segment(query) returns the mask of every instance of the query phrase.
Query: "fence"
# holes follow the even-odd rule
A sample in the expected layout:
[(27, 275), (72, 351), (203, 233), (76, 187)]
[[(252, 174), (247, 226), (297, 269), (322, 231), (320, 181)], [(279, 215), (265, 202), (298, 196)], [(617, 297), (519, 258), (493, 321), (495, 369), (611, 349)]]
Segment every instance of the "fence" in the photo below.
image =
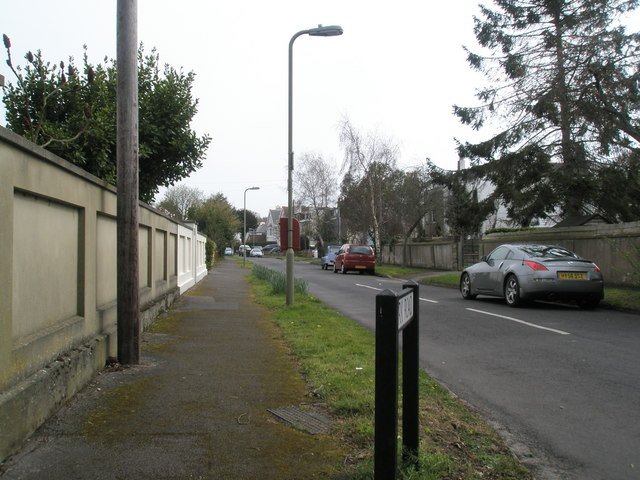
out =
[[(57, 407), (81, 388), (105, 365), (107, 358), (117, 354), (116, 327), (117, 302), (116, 273), (116, 192), (113, 187), (43, 149), (0, 127), (0, 325), (0, 461), (10, 453), (44, 421)], [(180, 224), (144, 204), (139, 205), (139, 275), (141, 322), (145, 327), (180, 294), (205, 276), (205, 237), (198, 235), (196, 224)]]
[[(407, 266), (430, 269), (445, 270), (455, 270), (458, 260), (458, 244), (447, 240), (419, 243), (411, 243), (407, 245)], [(384, 246), (382, 249), (382, 264), (401, 265), (403, 262), (403, 250), (404, 248), (402, 244), (396, 244), (392, 246)]]

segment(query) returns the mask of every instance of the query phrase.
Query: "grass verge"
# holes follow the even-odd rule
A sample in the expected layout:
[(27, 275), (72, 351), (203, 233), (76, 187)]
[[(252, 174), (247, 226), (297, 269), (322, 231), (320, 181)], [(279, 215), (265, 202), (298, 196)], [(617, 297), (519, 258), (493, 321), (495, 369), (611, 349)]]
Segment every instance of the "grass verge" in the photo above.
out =
[(419, 283), (423, 284), (427, 284), (445, 286), (456, 288), (458, 288), (460, 283), (460, 274), (456, 273), (452, 273), (450, 274), (446, 274), (427, 277), (420, 280)]
[[(373, 478), (375, 339), (371, 332), (328, 308), (317, 299), (308, 295), (297, 295), (295, 305), (286, 308), (283, 294), (273, 294), (270, 282), (251, 274), (250, 279), (256, 300), (268, 308), (284, 339), (297, 359), (309, 390), (317, 403), (322, 403), (335, 420), (332, 433), (351, 453), (345, 464), (345, 479), (361, 480)], [(403, 466), (398, 478), (405, 480), (452, 480), (456, 479), (531, 480), (531, 475), (512, 455), (495, 431), (486, 424), (480, 416), (431, 379), (424, 371), (420, 374), (420, 416), (421, 442), (418, 472)]]
[(391, 265), (376, 265), (376, 272), (380, 275), (394, 277), (400, 277), (417, 275), (428, 274), (429, 270), (407, 267), (403, 267)]
[(602, 302), (602, 305), (617, 309), (639, 313), (640, 311), (640, 290), (634, 289), (610, 288), (605, 288), (605, 297)]

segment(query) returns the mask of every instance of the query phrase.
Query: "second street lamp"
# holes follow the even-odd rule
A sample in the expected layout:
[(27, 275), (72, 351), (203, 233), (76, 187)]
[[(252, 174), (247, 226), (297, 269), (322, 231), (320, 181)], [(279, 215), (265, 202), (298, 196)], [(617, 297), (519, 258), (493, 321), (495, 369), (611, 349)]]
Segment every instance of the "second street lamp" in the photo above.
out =
[(246, 192), (250, 190), (259, 190), (259, 187), (250, 187), (244, 190), (244, 201), (243, 210), (244, 214), (243, 233), (242, 243), (243, 255), (243, 267), (245, 266), (246, 260), (246, 244), (245, 246), (246, 238)]
[(306, 34), (312, 36), (336, 36), (344, 34), (341, 26), (324, 26), (320, 25), (316, 28), (300, 31), (294, 34), (289, 43), (288, 74), (288, 187), (288, 207), (287, 218), (288, 216), (287, 235), (286, 270), (286, 305), (292, 305), (294, 300), (294, 274), (293, 267), (294, 261), (293, 238), (293, 204), (292, 181), (292, 174), (294, 166), (293, 158), (294, 158), (292, 142), (292, 97), (293, 77), (292, 73), (293, 61), (293, 46), (294, 42), (298, 37)]

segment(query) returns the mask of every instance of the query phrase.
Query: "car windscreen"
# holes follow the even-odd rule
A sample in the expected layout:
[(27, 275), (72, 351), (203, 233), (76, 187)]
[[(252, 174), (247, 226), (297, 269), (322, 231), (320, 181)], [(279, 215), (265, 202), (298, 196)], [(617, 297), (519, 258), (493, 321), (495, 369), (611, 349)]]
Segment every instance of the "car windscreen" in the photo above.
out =
[(555, 246), (533, 245), (517, 247), (529, 256), (543, 259), (566, 258), (568, 257), (573, 258), (581, 258), (574, 253), (564, 248)]

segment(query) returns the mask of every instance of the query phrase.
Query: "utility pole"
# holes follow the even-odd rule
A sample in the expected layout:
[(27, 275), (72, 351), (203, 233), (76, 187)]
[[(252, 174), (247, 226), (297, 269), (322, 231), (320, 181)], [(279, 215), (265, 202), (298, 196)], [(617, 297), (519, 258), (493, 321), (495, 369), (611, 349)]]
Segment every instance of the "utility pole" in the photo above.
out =
[(137, 32), (137, 0), (118, 0), (117, 5), (117, 201), (117, 339), (118, 361), (122, 364), (138, 364), (140, 359), (140, 325), (138, 276), (139, 272), (138, 227), (138, 125)]

